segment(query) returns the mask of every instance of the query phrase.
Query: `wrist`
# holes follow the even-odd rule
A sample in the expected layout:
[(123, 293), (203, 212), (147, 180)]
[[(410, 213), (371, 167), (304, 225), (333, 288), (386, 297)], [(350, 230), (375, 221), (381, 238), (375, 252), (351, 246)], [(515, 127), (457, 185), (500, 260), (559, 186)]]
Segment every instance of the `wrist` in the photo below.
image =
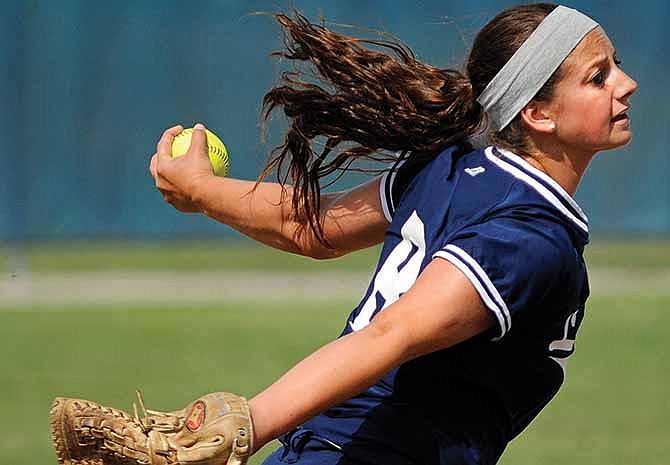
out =
[(274, 433), (268, 428), (269, 426), (268, 422), (263, 420), (262, 410), (259, 406), (258, 396), (249, 400), (248, 403), (250, 415), (250, 420), (252, 425), (253, 437), (252, 443), (253, 447), (252, 453), (254, 453), (261, 449), (264, 445), (271, 441), (280, 435), (280, 433)]
[(211, 197), (214, 190), (214, 185), (217, 179), (213, 174), (211, 175), (203, 175), (198, 177), (191, 183), (191, 187), (189, 189), (191, 202), (194, 204), (200, 213), (206, 214), (209, 209), (209, 205), (211, 202)]

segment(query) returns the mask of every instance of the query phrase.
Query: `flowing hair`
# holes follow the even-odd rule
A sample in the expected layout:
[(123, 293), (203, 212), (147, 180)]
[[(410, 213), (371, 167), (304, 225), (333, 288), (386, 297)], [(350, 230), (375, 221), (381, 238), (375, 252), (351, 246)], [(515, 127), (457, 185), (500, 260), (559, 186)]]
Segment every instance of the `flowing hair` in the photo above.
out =
[[(503, 18), (508, 26), (507, 36), (492, 36), (501, 32), (499, 27), (487, 36), (479, 34), (475, 42), (480, 44), (476, 61), (468, 60), (468, 70), (480, 67), (479, 60), (489, 60), (478, 83), (472, 83), (468, 73), (452, 69), (441, 69), (418, 60), (410, 48), (397, 40), (374, 40), (350, 37), (309, 21), (305, 16), (295, 12), (291, 16), (284, 14), (275, 15), (284, 35), (284, 49), (272, 54), (288, 60), (307, 63), (316, 79), (305, 79), (305, 73), (298, 69), (282, 73), (280, 84), (269, 91), (263, 98), (263, 119), (266, 124), (274, 110), (281, 108), (289, 123), (283, 142), (273, 150), (259, 178), (259, 182), (275, 171), (281, 186), (292, 183), (292, 206), (294, 214), (305, 221), (322, 244), (329, 246), (324, 234), (320, 217), (321, 179), (336, 172), (340, 174), (352, 170), (352, 163), (361, 160), (390, 161), (389, 152), (411, 153), (411, 157), (433, 157), (446, 148), (482, 131), (485, 121), (483, 110), (477, 102), (473, 88), (481, 91), (530, 33), (513, 27), (515, 14)], [(532, 5), (525, 9), (531, 11), (535, 28), (554, 5), (536, 8)]]

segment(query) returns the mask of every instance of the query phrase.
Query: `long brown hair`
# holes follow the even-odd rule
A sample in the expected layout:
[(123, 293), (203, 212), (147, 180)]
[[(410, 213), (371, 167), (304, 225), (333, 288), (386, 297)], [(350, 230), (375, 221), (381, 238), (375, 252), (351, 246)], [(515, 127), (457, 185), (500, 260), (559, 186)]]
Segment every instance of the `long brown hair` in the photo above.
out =
[[(281, 84), (269, 91), (263, 98), (264, 119), (266, 123), (274, 109), (281, 108), (290, 122), (282, 144), (274, 149), (260, 176), (259, 182), (275, 171), (282, 186), (290, 180), (293, 186), (292, 203), (294, 214), (306, 219), (318, 240), (327, 246), (319, 216), (321, 187), (320, 182), (325, 176), (350, 170), (353, 162), (361, 160), (389, 160), (388, 152), (411, 153), (411, 156), (433, 157), (444, 149), (482, 131), (485, 125), (483, 109), (476, 101), (476, 97), (538, 25), (557, 5), (537, 4), (511, 8), (500, 13), (478, 33), (467, 63), (467, 72), (451, 69), (441, 69), (417, 60), (410, 48), (396, 40), (373, 40), (350, 37), (313, 23), (299, 13), (275, 15), (284, 33), (284, 50), (273, 54), (283, 58), (311, 64), (316, 80), (305, 79), (300, 70), (283, 73)], [(518, 118), (506, 128), (490, 138), (508, 148), (525, 149), (527, 137)], [(550, 99), (555, 78), (537, 94), (540, 99)], [(315, 151), (317, 139), (323, 142), (319, 151)]]

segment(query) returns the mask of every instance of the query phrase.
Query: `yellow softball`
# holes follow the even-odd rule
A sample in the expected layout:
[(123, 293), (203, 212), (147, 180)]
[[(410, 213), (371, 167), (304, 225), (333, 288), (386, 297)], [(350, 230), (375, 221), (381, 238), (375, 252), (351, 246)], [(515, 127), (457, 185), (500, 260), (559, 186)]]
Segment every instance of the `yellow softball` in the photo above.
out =
[[(215, 134), (206, 129), (206, 136), (208, 148), (208, 155), (215, 175), (220, 176), (226, 176), (229, 171), (229, 159), (227, 151), (224, 144)], [(172, 152), (172, 157), (178, 157), (184, 155), (190, 147), (193, 128), (186, 128), (174, 138), (171, 148)]]

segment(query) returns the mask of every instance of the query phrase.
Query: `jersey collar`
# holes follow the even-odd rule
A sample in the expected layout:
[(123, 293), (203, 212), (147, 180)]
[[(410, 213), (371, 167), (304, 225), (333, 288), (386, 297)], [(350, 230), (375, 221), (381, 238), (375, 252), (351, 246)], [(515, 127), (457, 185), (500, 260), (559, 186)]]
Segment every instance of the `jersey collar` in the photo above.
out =
[(501, 148), (489, 146), (485, 150), (485, 154), (490, 161), (534, 189), (565, 216), (584, 233), (588, 234), (588, 218), (574, 199), (554, 180), (545, 173), (532, 166), (520, 156)]

